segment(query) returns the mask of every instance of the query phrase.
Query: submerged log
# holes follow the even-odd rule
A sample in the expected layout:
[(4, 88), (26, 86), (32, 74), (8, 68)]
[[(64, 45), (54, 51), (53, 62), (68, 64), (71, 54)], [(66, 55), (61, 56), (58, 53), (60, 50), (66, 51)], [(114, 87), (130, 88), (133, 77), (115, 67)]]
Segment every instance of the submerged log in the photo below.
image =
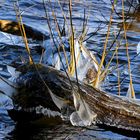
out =
[[(50, 106), (51, 109), (52, 105), (52, 102), (49, 102), (49, 98), (50, 98), (47, 93), (46, 95), (46, 90), (38, 76), (37, 77), (38, 73), (43, 77), (43, 79), (54, 94), (58, 95), (61, 97), (63, 97), (67, 95), (67, 100), (69, 100), (69, 104), (72, 108), (73, 106), (72, 93), (71, 83), (70, 85), (69, 79), (65, 74), (65, 73), (54, 69), (54, 68), (50, 67), (37, 65), (37, 67), (38, 71), (37, 72), (33, 65), (25, 67), (21, 67), (17, 70), (21, 72), (22, 72), (22, 76), (21, 76), (16, 80), (18, 84), (20, 84), (21, 88), (19, 89), (18, 93), (14, 98), (14, 102), (19, 105), (19, 106), (24, 108), (27, 107), (31, 107), (40, 105), (44, 107)], [(138, 131), (140, 132), (140, 105), (138, 104), (134, 101), (130, 101), (128, 98), (124, 97), (120, 97), (94, 88), (81, 82), (79, 83), (80, 89), (80, 95), (89, 106), (91, 110), (97, 114), (96, 123), (123, 129), (127, 130)], [(71, 80), (72, 85), (75, 91), (78, 91), (78, 88), (76, 80), (74, 78), (70, 78)], [(29, 80), (24, 80), (27, 78)], [(25, 88), (26, 86), (26, 90), (23, 90)], [(53, 110), (58, 110), (57, 108)], [(30, 94), (30, 99), (29, 97)], [(27, 98), (28, 95), (28, 100)]]
[[(22, 34), (20, 28), (21, 25), (18, 23), (14, 21), (6, 20), (0, 20), (0, 31), (8, 33), (15, 35), (22, 36)], [(36, 29), (33, 28), (25, 24), (23, 24), (26, 34), (27, 38), (32, 38), (34, 40), (41, 40), (41, 41), (45, 38), (43, 37), (47, 37), (47, 36)]]

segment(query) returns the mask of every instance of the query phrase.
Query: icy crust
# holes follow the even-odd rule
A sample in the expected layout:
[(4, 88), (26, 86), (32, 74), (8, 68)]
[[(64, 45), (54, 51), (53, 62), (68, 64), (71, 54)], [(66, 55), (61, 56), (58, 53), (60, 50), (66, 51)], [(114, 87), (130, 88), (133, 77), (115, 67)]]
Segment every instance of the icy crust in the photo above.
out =
[[(134, 99), (134, 100), (127, 97), (123, 97), (115, 95), (113, 95), (109, 93), (107, 94), (99, 90), (96, 91), (100, 92), (100, 94), (91, 94), (86, 92), (86, 90), (82, 89), (83, 93), (91, 98), (92, 102), (87, 102), (86, 98), (82, 101), (80, 97), (81, 96), (77, 96), (78, 93), (72, 93), (73, 98), (74, 102), (75, 111), (72, 111), (68, 116), (64, 116), (60, 109), (64, 109), (62, 108), (67, 107), (65, 103), (61, 98), (50, 92), (51, 97), (53, 101), (60, 110), (60, 111), (54, 111), (47, 108), (42, 107), (44, 106), (39, 106), (31, 108), (24, 108), (18, 107), (18, 110), (22, 110), (26, 112), (34, 112), (37, 114), (43, 114), (44, 116), (53, 117), (58, 116), (62, 118), (62, 119), (66, 117), (69, 118), (70, 122), (75, 126), (87, 126), (96, 123), (96, 120), (99, 121), (98, 117), (98, 113), (97, 111), (93, 111), (96, 106), (96, 101), (98, 105), (100, 103), (101, 105), (107, 109), (112, 110), (114, 111), (122, 117), (125, 116), (126, 118), (130, 116), (132, 119), (132, 117), (138, 119), (140, 118), (140, 104), (138, 99)], [(102, 123), (110, 126), (114, 126), (118, 128), (121, 128), (129, 130), (134, 130), (138, 131), (139, 129), (140, 128), (136, 125), (135, 124), (133, 128), (132, 126), (134, 125), (131, 123), (129, 123), (128, 127), (126, 122), (121, 123), (121, 121), (118, 116), (115, 116), (114, 114), (110, 114), (103, 116), (102, 120), (99, 122), (103, 122)], [(9, 72), (13, 78), (9, 79), (12, 81), (12, 80), (15, 81), (18, 77), (23, 83), (24, 79), (20, 75), (20, 73), (19, 73), (10, 67), (9, 68)], [(91, 107), (90, 106), (89, 108), (89, 104), (95, 105)], [(121, 105), (120, 103), (121, 101)]]
[[(86, 93), (88, 97), (88, 101), (90, 105), (90, 108), (93, 110), (98, 110), (98, 109), (98, 105), (92, 108), (91, 107), (92, 106), (96, 103), (99, 104), (100, 107), (104, 109), (104, 110), (99, 110), (100, 112), (97, 112), (95, 111), (97, 114), (96, 123), (99, 124), (104, 124), (108, 126), (119, 128), (126, 130), (135, 131), (140, 132), (140, 127), (137, 123), (139, 122), (140, 118), (140, 107), (139, 100), (133, 99), (129, 99), (128, 97), (113, 95), (109, 93), (107, 94), (101, 91), (97, 90), (94, 94), (95, 95), (91, 95), (88, 93)], [(96, 94), (97, 91), (103, 93), (101, 94)], [(90, 103), (91, 99), (93, 101)], [(101, 117), (100, 114), (100, 113), (101, 113)], [(84, 91), (85, 93), (85, 90)]]
[(76, 111), (72, 113), (70, 117), (70, 122), (71, 120), (72, 125), (77, 126), (89, 126), (93, 124), (94, 123), (95, 125), (95, 119), (96, 121), (97, 114), (90, 109), (88, 105), (85, 101), (81, 96), (80, 94), (75, 92), (74, 90), (73, 92), (73, 96), (74, 104)]
[(118, 124), (113, 123), (113, 124), (105, 122), (96, 122), (99, 124), (103, 124), (111, 127), (115, 127), (119, 129), (122, 129), (130, 131), (140, 132), (140, 128), (129, 127), (128, 125), (128, 127)]
[(43, 106), (39, 106), (35, 108), (36, 113), (38, 114), (42, 114), (49, 117), (61, 116), (61, 113), (57, 111), (53, 111), (47, 108), (44, 108)]
[(37, 114), (43, 114), (45, 116), (52, 117), (61, 116), (61, 113), (57, 111), (53, 111), (48, 108), (44, 108), (44, 107), (40, 105), (36, 107), (27, 108), (17, 107), (13, 108), (18, 111), (23, 111), (33, 113), (31, 112), (35, 112)]
[[(103, 103), (106, 107), (107, 105), (107, 108), (112, 108), (112, 106), (116, 109), (118, 110), (121, 109), (119, 112), (121, 113), (121, 110), (125, 111), (125, 114), (127, 111), (128, 115), (130, 114), (134, 116), (135, 117), (136, 117), (140, 118), (140, 114), (137, 114), (135, 108), (132, 106), (130, 106), (131, 103), (131, 105), (133, 104), (139, 107), (140, 107), (140, 99), (131, 99), (125, 96), (122, 96), (114, 95), (110, 93), (104, 95), (108, 98), (113, 98), (113, 101), (111, 102), (102, 102), (102, 105)], [(120, 102), (121, 99), (123, 101), (123, 105), (119, 104), (116, 104), (116, 102)], [(85, 93), (90, 96), (96, 100), (96, 98), (94, 98), (94, 96), (89, 95), (91, 94)], [(86, 92), (83, 88), (82, 91)], [(114, 107), (113, 105), (114, 103)], [(129, 105), (129, 109), (128, 107)], [(140, 113), (140, 110), (139, 111)]]
[[(44, 114), (42, 115), (50, 117), (54, 117), (58, 116), (62, 118), (61, 119), (65, 120), (69, 120), (70, 121), (72, 125), (77, 126), (87, 126), (91, 125), (94, 121), (96, 117), (96, 114), (92, 112), (91, 111), (88, 106), (85, 102), (83, 99), (83, 101), (75, 96), (73, 96), (75, 104), (75, 109), (70, 111), (68, 114), (67, 114), (62, 111), (66, 108), (70, 108), (69, 107), (65, 102), (64, 99), (52, 93), (52, 92), (49, 88), (49, 93), (52, 99), (52, 100), (58, 108), (59, 108), (60, 112), (51, 110), (49, 108), (45, 108), (42, 106), (41, 105), (36, 107), (26, 108), (20, 107), (18, 106), (14, 108), (15, 110), (27, 112), (35, 112), (37, 114)], [(10, 81), (18, 83), (20, 86), (25, 85), (28, 78), (32, 77), (33, 76), (29, 73), (25, 75), (27, 76), (20, 76), (21, 74), (20, 72), (16, 71), (16, 69), (10, 66), (7, 66), (8, 71), (11, 75), (11, 77), (9, 79)], [(80, 107), (77, 107), (78, 106)]]
[[(54, 111), (49, 109), (50, 108), (44, 108), (44, 107), (40, 105), (36, 107), (27, 108), (17, 107), (13, 108), (18, 111), (22, 111), (31, 113), (34, 112), (37, 114), (43, 114), (45, 116), (50, 117), (48, 118), (55, 117), (59, 117), (64, 121), (70, 121), (73, 126), (89, 126), (96, 123), (96, 117), (98, 115), (94, 114), (95, 116), (91, 116), (89, 117), (93, 119), (89, 120), (89, 118), (84, 119), (82, 115), (82, 118), (80, 114), (79, 116), (79, 112), (75, 111), (74, 111), (70, 114), (64, 114), (58, 111)], [(86, 117), (87, 117), (88, 114), (82, 114)], [(91, 113), (90, 115), (92, 115)]]
[[(70, 47), (68, 38), (64, 37), (63, 36), (62, 40), (53, 40), (56, 42), (56, 46), (53, 45), (53, 42), (49, 41), (48, 40), (44, 41), (44, 46), (45, 52), (43, 56), (43, 62), (47, 64), (48, 65), (54, 66), (57, 70), (64, 70), (64, 67), (68, 72), (68, 70), (67, 61), (70, 66), (71, 60)], [(85, 79), (86, 75), (87, 72), (89, 68), (95, 69), (97, 72), (98, 68), (98, 63), (95, 56), (94, 55), (92, 50), (92, 52), (87, 49), (86, 46), (86, 42), (80, 44), (78, 39), (77, 39), (73, 42), (75, 43), (74, 46), (75, 57), (77, 61), (77, 66), (76, 64), (77, 69), (78, 79), (82, 81)], [(76, 77), (75, 71), (71, 76)], [(57, 52), (58, 47), (60, 50), (59, 54)], [(62, 46), (64, 47), (65, 52), (63, 51)], [(61, 60), (63, 62), (64, 66), (61, 64)], [(60, 54), (60, 56), (58, 55)]]

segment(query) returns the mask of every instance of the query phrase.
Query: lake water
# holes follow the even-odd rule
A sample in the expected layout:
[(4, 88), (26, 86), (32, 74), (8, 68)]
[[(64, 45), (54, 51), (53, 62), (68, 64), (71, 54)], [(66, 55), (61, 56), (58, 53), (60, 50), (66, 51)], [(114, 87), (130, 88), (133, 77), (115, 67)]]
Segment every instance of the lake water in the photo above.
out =
[[(12, 102), (9, 98), (2, 94), (0, 94), (0, 139), (8, 140), (31, 140), (62, 139), (85, 140), (90, 140), (94, 139), (98, 140), (105, 139), (119, 140), (134, 139), (130, 133), (128, 138), (128, 136), (119, 134), (108, 129), (100, 128), (97, 126), (92, 126), (88, 128), (74, 127), (69, 124), (61, 124), (56, 126), (43, 128), (35, 126), (22, 126), (14, 123), (10, 118), (7, 113), (6, 109), (10, 109)], [(94, 34), (91, 38), (87, 40), (87, 46), (90, 50), (100, 54), (102, 53), (106, 35), (111, 12), (111, 4), (109, 0), (73, 0), (73, 14), (73, 23), (75, 30), (77, 36), (81, 33), (83, 24), (84, 16), (84, 10), (87, 18), (88, 15), (87, 29), (88, 32), (86, 38), (93, 34)], [(140, 75), (140, 56), (136, 56), (137, 52), (136, 46), (140, 40), (140, 7), (137, 5), (135, 0), (126, 0), (125, 3), (125, 12), (127, 15), (127, 25), (129, 25), (127, 33), (127, 37), (129, 45), (129, 51), (131, 62), (132, 75), (134, 87), (136, 94), (138, 99), (140, 96), (140, 83), (139, 79)], [(24, 61), (28, 60), (28, 56), (26, 51), (24, 45), (22, 38), (18, 36), (2, 32), (0, 32), (0, 74), (3, 76), (8, 77), (10, 76), (6, 69), (6, 65), (11, 63), (15, 61), (19, 63), (21, 59)], [(111, 46), (114, 38), (118, 34), (119, 30), (120, 32), (119, 36), (117, 40), (121, 43), (118, 53), (119, 62), (120, 70), (121, 90), (121, 94), (125, 95), (128, 88), (129, 80), (127, 61), (126, 53), (125, 48), (125, 41), (123, 38), (123, 31), (120, 31), (122, 24), (122, 20), (121, 11), (122, 13), (121, 1), (119, 0), (115, 8), (115, 13), (113, 13), (113, 22), (111, 27), (109, 40), (108, 44), (108, 48)], [(40, 0), (19, 0), (19, 6), (23, 19), (23, 23), (29, 26), (43, 34), (45, 39), (49, 38), (49, 29), (48, 29), (46, 17), (43, 6), (43, 2)], [(5, 20), (9, 20), (16, 21), (16, 15), (14, 5), (14, 1), (6, 0), (0, 0), (0, 19)], [(60, 7), (58, 1), (52, 0), (50, 3), (49, 0), (45, 0), (48, 14), (51, 22), (51, 26), (55, 31), (55, 26), (52, 15), (52, 8), (56, 14), (57, 20), (62, 28), (64, 21)], [(105, 90), (114, 94), (118, 94), (117, 79), (117, 70), (113, 70), (109, 76), (109, 80), (107, 85), (105, 86)], [(39, 47), (42, 46), (43, 42), (39, 40), (35, 40), (29, 39), (29, 45), (31, 49), (34, 61), (39, 62), (40, 58)], [(69, 24), (68, 3), (67, 1), (61, 1), (61, 5), (63, 9)], [(106, 57), (106, 62), (110, 61), (114, 47), (112, 47), (111, 50)], [(111, 66), (116, 65), (116, 57), (112, 60)], [(99, 29), (96, 33), (97, 27)], [(117, 45), (115, 43), (113, 46)]]

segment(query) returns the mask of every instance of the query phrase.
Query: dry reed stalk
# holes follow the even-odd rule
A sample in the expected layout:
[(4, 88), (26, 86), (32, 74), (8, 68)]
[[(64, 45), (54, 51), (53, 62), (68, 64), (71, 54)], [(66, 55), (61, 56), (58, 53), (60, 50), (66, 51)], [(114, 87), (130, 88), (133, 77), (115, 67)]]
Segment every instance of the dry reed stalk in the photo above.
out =
[(114, 57), (118, 50), (118, 47), (120, 46), (116, 46), (116, 48), (114, 52), (113, 53), (113, 54), (106, 67), (100, 75), (100, 81), (99, 82), (103, 81), (105, 78), (107, 76), (109, 67)]
[[(70, 57), (71, 55), (70, 62), (70, 70), (69, 72), (71, 76), (74, 76), (74, 72), (77, 78), (78, 81), (77, 71), (77, 67), (76, 66), (79, 60), (80, 54), (82, 52), (79, 52), (77, 57), (76, 59), (75, 52), (75, 48), (74, 50), (75, 44), (75, 38), (73, 25), (72, 20), (72, 8), (71, 4), (72, 6), (72, 1), (70, 0), (69, 2), (69, 6), (70, 20), (70, 24), (71, 32), (69, 40), (70, 48)], [(87, 33), (86, 28), (85, 26), (87, 25), (87, 21), (88, 20), (84, 20), (83, 25), (82, 33), (79, 38), (78, 41), (78, 42), (80, 46), (80, 47), (84, 48), (82, 44)], [(85, 15), (84, 14), (84, 19), (85, 19)]]
[(67, 19), (64, 12), (62, 7), (60, 3), (60, 0), (57, 0), (58, 3), (61, 10), (61, 12), (63, 16), (64, 20), (68, 30), (69, 35), (70, 34), (69, 25), (67, 21)]
[[(56, 26), (56, 30), (58, 34), (59, 38), (61, 42), (61, 44), (58, 40), (58, 44), (59, 44), (63, 51), (66, 62), (66, 64), (68, 68), (68, 73), (70, 71), (70, 67), (68, 62), (68, 58), (66, 54), (66, 51), (64, 45), (62, 41), (62, 37), (59, 25), (57, 20), (56, 15), (53, 9), (52, 10), (52, 6), (51, 5), (52, 16), (54, 17), (54, 21)], [(65, 25), (64, 24), (64, 26), (65, 26)], [(58, 48), (58, 50), (59, 50), (59, 49)], [(59, 51), (59, 53), (60, 53), (60, 52)]]
[(118, 94), (120, 97), (120, 73), (119, 66), (118, 53), (118, 48), (116, 53), (117, 65), (117, 71), (118, 83)]
[(100, 80), (100, 76), (101, 74), (102, 68), (106, 55), (106, 50), (108, 42), (108, 40), (110, 33), (110, 29), (112, 24), (112, 20), (113, 16), (112, 18), (114, 10), (114, 5), (112, 5), (111, 16), (110, 14), (110, 19), (107, 31), (106, 40), (105, 41), (104, 48), (101, 60), (97, 74), (95, 81), (95, 83), (93, 83), (93, 86), (96, 88), (98, 88)]
[[(117, 65), (116, 63), (117, 70), (117, 74), (118, 82), (118, 94), (120, 97), (120, 91), (121, 93), (120, 86), (121, 84), (120, 79), (120, 75), (119, 64), (118, 51), (118, 50), (120, 46), (120, 42), (123, 40), (119, 41), (116, 40), (116, 43), (118, 47), (116, 51), (116, 61)], [(114, 35), (116, 39), (116, 33), (114, 31)]]
[(129, 45), (127, 39), (127, 33), (126, 35), (127, 29), (126, 28), (125, 21), (124, 8), (124, 0), (122, 0), (122, 16), (123, 22), (124, 36), (126, 43), (126, 52), (128, 64), (128, 69), (130, 81), (130, 87), (131, 97), (134, 98), (135, 98), (135, 93), (132, 80), (131, 68), (130, 59), (128, 48)]
[(71, 75), (73, 75), (75, 71), (76, 77), (78, 77), (77, 74), (76, 62), (75, 51), (74, 46), (75, 48), (74, 44), (75, 46), (74, 36), (74, 32), (72, 20), (72, 0), (69, 0), (69, 7), (70, 21), (71, 34), (69, 42), (70, 46), (70, 54), (71, 58), (70, 63), (70, 71)]
[(22, 37), (25, 44), (25, 47), (29, 56), (29, 63), (32, 64), (33, 64), (33, 60), (30, 50), (29, 45), (28, 47), (28, 42), (25, 30), (22, 18), (22, 15), (21, 17), (19, 6), (18, 9), (14, 3), (14, 9), (15, 7), (17, 21), (19, 26)]
[(43, 4), (43, 6), (46, 16), (47, 23), (49, 30), (50, 34), (50, 38), (53, 40), (54, 46), (56, 49), (58, 53), (58, 55), (60, 59), (60, 61), (64, 70), (64, 72), (65, 72), (70, 84), (72, 89), (74, 90), (73, 85), (70, 78), (69, 74), (66, 69), (63, 62), (62, 63), (62, 59), (59, 51), (54, 40), (53, 34), (51, 28), (51, 26), (49, 20), (47, 11), (45, 3), (45, 0), (42, 0)]

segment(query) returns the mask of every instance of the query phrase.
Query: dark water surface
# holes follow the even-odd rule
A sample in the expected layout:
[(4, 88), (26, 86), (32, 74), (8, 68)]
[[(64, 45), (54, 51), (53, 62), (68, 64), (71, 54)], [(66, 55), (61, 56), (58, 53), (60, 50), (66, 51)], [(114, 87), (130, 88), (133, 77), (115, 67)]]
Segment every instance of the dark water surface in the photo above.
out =
[[(110, 130), (105, 129), (94, 126), (87, 128), (74, 127), (69, 124), (62, 124), (55, 126), (47, 128), (48, 127), (42, 128), (35, 126), (22, 126), (14, 123), (10, 118), (7, 113), (6, 109), (10, 109), (12, 105), (12, 100), (0, 93), (0, 139), (21, 140), (35, 139), (33, 140), (61, 139), (86, 140), (99, 139), (97, 140), (104, 139), (121, 140), (130, 139), (134, 139), (130, 133), (130, 137), (113, 132)], [(87, 42), (87, 47), (92, 50), (101, 54), (105, 40), (107, 30), (107, 26), (109, 21), (111, 10), (111, 5), (110, 0), (73, 0), (73, 23), (75, 27), (75, 31), (78, 35), (81, 32), (84, 18), (84, 8), (86, 14), (88, 17), (88, 21), (87, 25), (88, 29), (88, 33), (87, 38), (94, 32), (96, 31), (99, 26), (100, 30), (91, 37)], [(131, 0), (127, 0), (125, 3), (125, 10), (127, 14), (129, 10), (127, 24), (130, 24), (129, 29), (128, 27), (127, 37), (129, 45), (129, 50), (130, 58), (132, 59), (131, 64), (134, 87), (136, 94), (137, 98), (140, 98), (140, 56), (135, 57), (137, 53), (135, 48), (140, 40), (140, 9), (136, 3), (136, 1), (134, 1), (130, 9)], [(0, 32), (0, 73), (2, 76), (9, 77), (9, 74), (6, 69), (6, 65), (11, 63), (15, 61), (20, 63), (20, 60), (24, 61), (28, 60), (28, 56), (26, 50), (25, 50), (23, 41), (21, 37), (2, 32)], [(25, 24), (40, 32), (46, 37), (43, 37), (48, 39), (49, 31), (42, 2), (41, 0), (19, 0), (19, 6), (22, 13), (23, 19), (24, 24)], [(118, 40), (122, 40), (121, 45), (118, 51), (119, 55), (119, 65), (124, 64), (120, 69), (121, 80), (123, 79), (121, 86), (121, 94), (125, 95), (128, 88), (129, 80), (127, 62), (125, 47), (125, 42), (123, 39), (123, 33), (121, 30)], [(16, 16), (13, 2), (10, 0), (0, 0), (0, 19), (16, 21)], [(113, 26), (111, 27), (111, 31), (108, 44), (108, 49), (113, 41), (115, 34), (117, 35), (120, 29), (122, 20), (121, 15), (122, 10), (121, 5), (121, 0), (118, 0), (117, 6), (115, 7), (116, 13), (113, 14)], [(64, 21), (62, 15), (58, 2), (54, 0), (50, 2), (46, 0), (47, 4), (46, 4), (49, 15), (51, 21), (51, 27), (55, 29), (54, 23), (52, 18), (51, 6), (55, 12), (59, 23), (62, 27)], [(110, 92), (115, 94), (118, 92), (117, 81), (117, 71), (114, 70), (112, 74), (109, 75), (109, 82), (105, 89)], [(40, 55), (36, 49), (36, 48), (42, 46), (43, 42), (38, 40), (29, 39), (29, 45), (32, 51), (33, 59), (39, 63)], [(67, 1), (60, 1), (67, 18), (69, 17), (68, 10), (68, 5)], [(107, 55), (106, 60), (107, 62), (111, 57), (114, 49), (112, 46), (111, 52)], [(114, 57), (112, 65), (116, 64), (116, 59)]]

